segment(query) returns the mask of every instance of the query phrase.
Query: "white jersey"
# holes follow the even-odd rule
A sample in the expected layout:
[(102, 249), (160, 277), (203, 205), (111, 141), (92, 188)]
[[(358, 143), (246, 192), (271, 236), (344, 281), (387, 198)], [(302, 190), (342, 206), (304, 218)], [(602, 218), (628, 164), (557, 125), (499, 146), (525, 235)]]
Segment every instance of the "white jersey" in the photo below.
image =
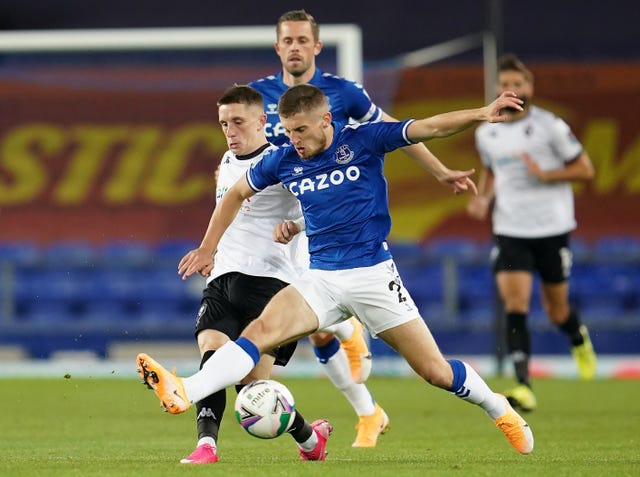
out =
[(493, 213), (493, 230), (495, 234), (521, 238), (537, 238), (565, 234), (576, 227), (572, 186), (569, 181), (543, 182), (528, 173), (523, 158), (527, 154), (544, 170), (555, 170), (578, 158), (582, 152), (582, 146), (572, 133), (567, 123), (550, 112), (531, 105), (526, 116), (516, 121), (501, 123), (485, 123), (476, 129), (476, 145), (484, 165), (493, 172), (495, 180), (495, 201)]
[[(292, 243), (285, 245), (273, 241), (273, 228), (282, 221), (296, 219), (302, 216), (298, 200), (280, 184), (269, 187), (244, 201), (239, 212), (220, 240), (215, 256), (214, 268), (207, 282), (226, 273), (239, 272), (247, 275), (277, 278), (288, 283), (298, 277), (308, 263), (298, 256), (299, 251), (298, 244)], [(220, 201), (226, 191), (269, 151), (278, 148), (275, 146), (266, 146), (252, 155), (238, 157), (230, 151), (226, 152), (222, 158), (216, 189), (216, 202)]]

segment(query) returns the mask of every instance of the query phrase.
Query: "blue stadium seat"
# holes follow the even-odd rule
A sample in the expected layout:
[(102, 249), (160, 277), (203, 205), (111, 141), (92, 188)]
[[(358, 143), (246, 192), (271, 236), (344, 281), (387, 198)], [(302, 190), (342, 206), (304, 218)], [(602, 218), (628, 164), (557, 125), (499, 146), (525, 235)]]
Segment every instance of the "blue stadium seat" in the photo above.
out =
[(443, 296), (443, 277), (442, 266), (438, 263), (417, 262), (412, 263), (406, 262), (407, 263), (397, 264), (399, 273), (404, 285), (409, 291), (415, 301), (441, 301)]
[(153, 259), (153, 253), (149, 245), (143, 242), (131, 241), (118, 241), (105, 244), (100, 250), (100, 254), (105, 264), (112, 265), (138, 266), (150, 263)]
[(197, 248), (199, 244), (194, 241), (188, 240), (171, 240), (160, 242), (153, 247), (153, 252), (159, 260), (165, 260), (177, 265), (180, 259), (188, 252), (193, 249)]
[(99, 263), (99, 255), (94, 246), (87, 242), (83, 241), (65, 241), (53, 243), (44, 250), (44, 259), (47, 264), (53, 266), (93, 266)]
[(433, 240), (424, 245), (429, 256), (435, 259), (446, 257), (454, 257), (460, 259), (473, 261), (482, 259), (486, 257), (487, 249), (486, 244), (481, 244), (474, 240), (461, 237), (442, 239)]
[(393, 257), (395, 262), (413, 261), (418, 260), (423, 252), (422, 248), (418, 242), (393, 241), (389, 243), (389, 248)]
[(607, 237), (603, 237), (597, 240), (593, 247), (595, 256), (602, 260), (616, 259), (635, 260), (640, 259), (640, 238), (628, 236), (609, 236)]
[(73, 310), (69, 302), (63, 301), (55, 301), (39, 298), (35, 298), (30, 304), (28, 313), (21, 319), (30, 322), (53, 323), (51, 324), (71, 322), (74, 318)]
[(81, 309), (82, 318), (91, 321), (117, 322), (120, 321), (129, 322), (133, 320), (137, 317), (133, 307), (127, 306), (126, 302), (119, 300), (87, 300)]
[(40, 248), (35, 243), (27, 242), (0, 242), (0, 262), (8, 262), (18, 266), (32, 266), (37, 264), (41, 260), (42, 256)]
[(572, 252), (574, 260), (574, 263), (583, 261), (588, 260), (592, 257), (593, 252), (589, 242), (581, 238), (577, 237), (571, 237), (570, 242), (570, 248)]
[(471, 264), (459, 263), (457, 270), (459, 310), (461, 319), (477, 321), (485, 319), (492, 320), (495, 314), (495, 288), (493, 271), (488, 263), (477, 263)]

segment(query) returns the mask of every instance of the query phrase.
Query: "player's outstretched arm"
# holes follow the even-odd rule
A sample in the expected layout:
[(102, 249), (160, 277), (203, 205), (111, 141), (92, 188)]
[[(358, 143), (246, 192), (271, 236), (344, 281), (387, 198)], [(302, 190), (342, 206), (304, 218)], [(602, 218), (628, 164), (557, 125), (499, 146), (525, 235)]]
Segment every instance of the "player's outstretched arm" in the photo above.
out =
[(244, 200), (256, 193), (249, 186), (245, 177), (243, 176), (225, 193), (222, 199), (215, 208), (200, 246), (196, 251), (189, 252), (180, 262), (178, 268), (178, 272), (184, 280), (195, 273), (199, 273), (204, 276), (208, 275), (213, 267), (213, 255), (223, 234), (235, 218)]
[[(476, 187), (472, 180), (467, 177), (457, 177), (450, 174), (454, 171), (451, 171), (421, 142), (401, 148), (402, 151), (417, 162), (434, 176), (440, 183), (448, 185), (453, 188), (455, 195), (469, 190), (476, 192)], [(397, 122), (397, 119), (382, 111), (382, 120), (389, 122)]]
[(500, 114), (503, 109), (507, 107), (522, 111), (522, 107), (523, 101), (517, 98), (516, 94), (512, 92), (504, 92), (498, 98), (488, 105), (480, 108), (455, 111), (441, 114), (415, 121), (410, 124), (407, 132), (410, 139), (414, 141), (424, 141), (436, 138), (447, 137), (462, 131), (479, 122), (487, 121), (490, 122), (504, 122), (508, 117)]

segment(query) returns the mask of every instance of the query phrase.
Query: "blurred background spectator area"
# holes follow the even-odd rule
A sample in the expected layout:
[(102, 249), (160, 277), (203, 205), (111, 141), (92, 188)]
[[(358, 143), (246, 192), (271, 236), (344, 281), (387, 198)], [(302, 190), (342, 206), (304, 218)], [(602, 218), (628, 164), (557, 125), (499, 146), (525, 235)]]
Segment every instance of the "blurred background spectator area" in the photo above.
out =
[[(46, 357), (59, 349), (90, 349), (105, 357), (111, 341), (139, 339), (191, 340), (203, 282), (198, 280), (182, 281), (176, 272), (178, 259), (200, 240), (214, 204), (213, 173), (227, 145), (217, 123), (215, 102), (226, 87), (279, 71), (277, 58), (270, 47), (261, 50), (227, 49), (100, 52), (96, 51), (0, 54), (0, 346), (19, 344), (33, 357)], [(363, 31), (362, 80), (373, 100), (396, 118), (423, 117), (447, 110), (482, 105), (486, 96), (482, 47), (472, 48), (423, 66), (409, 66), (401, 60), (412, 52), (460, 38), (471, 41), (488, 26), (487, 7), (502, 6), (497, 47), (518, 54), (535, 74), (536, 103), (563, 116), (586, 148), (596, 168), (596, 179), (575, 191), (578, 228), (573, 235), (574, 264), (570, 298), (579, 305), (599, 353), (640, 354), (640, 140), (637, 113), (640, 107), (640, 42), (628, 2), (619, 2), (614, 12), (609, 5), (542, 1), (533, 3), (464, 1), (454, 9), (398, 4), (390, 13), (386, 2), (377, 15), (361, 15), (364, 2), (328, 2), (312, 12), (321, 24), (357, 23)], [(489, 260), (490, 226), (470, 220), (464, 213), (467, 197), (455, 196), (400, 152), (389, 154), (385, 165), (393, 223), (390, 241), (399, 270), (445, 353), (494, 353), (493, 330), (497, 309)], [(83, 28), (274, 25), (279, 14), (300, 5), (274, 1), (272, 18), (240, 4), (228, 5), (228, 13), (202, 11), (202, 2), (181, 2), (179, 13), (167, 2), (158, 2), (138, 16), (123, 2), (110, 2), (107, 11), (71, 0), (58, 10), (47, 3), (25, 0), (0, 6), (0, 26), (5, 31)], [(429, 142), (430, 149), (452, 169), (481, 168), (470, 130), (451, 138)], [(541, 308), (537, 286), (530, 315), (534, 330), (545, 338), (534, 340), (536, 354), (566, 352), (562, 340), (553, 337)], [(319, 58), (320, 68), (337, 72), (337, 51), (328, 46)], [(390, 24), (404, 32), (388, 42)], [(390, 352), (376, 341), (372, 345), (375, 353)]]

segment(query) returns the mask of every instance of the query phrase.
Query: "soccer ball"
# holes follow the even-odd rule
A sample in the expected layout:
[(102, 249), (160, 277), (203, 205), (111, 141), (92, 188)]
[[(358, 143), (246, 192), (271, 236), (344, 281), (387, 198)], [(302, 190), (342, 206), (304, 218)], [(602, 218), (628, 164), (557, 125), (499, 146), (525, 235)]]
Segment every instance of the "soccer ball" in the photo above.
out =
[(243, 388), (238, 395), (235, 402), (235, 415), (241, 426), (250, 434), (258, 438), (267, 439), (278, 437), (290, 428), (295, 418), (295, 403), (292, 394), (283, 384), (273, 380), (258, 380), (250, 383)]

